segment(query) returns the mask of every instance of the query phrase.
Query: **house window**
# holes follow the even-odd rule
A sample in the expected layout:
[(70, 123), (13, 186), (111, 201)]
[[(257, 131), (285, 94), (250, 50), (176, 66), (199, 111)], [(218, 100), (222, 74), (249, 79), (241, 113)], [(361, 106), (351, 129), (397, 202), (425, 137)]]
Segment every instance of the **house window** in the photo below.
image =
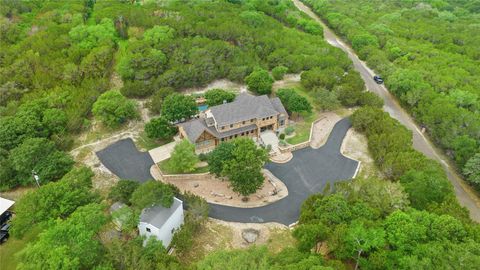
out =
[(230, 128), (233, 128), (233, 124), (230, 124)]
[(221, 138), (221, 141), (224, 141), (224, 138)]
[(146, 231), (149, 232), (151, 232), (151, 229), (147, 227), (146, 226)]
[(284, 124), (284, 120), (281, 120), (280, 122), (280, 126), (283, 126)]
[(241, 132), (243, 133), (240, 135), (244, 136), (245, 134), (245, 132)]
[(255, 119), (252, 119), (249, 121), (253, 123)]
[(232, 136), (229, 136), (230, 139), (232, 139)]
[(244, 126), (245, 122), (245, 121), (243, 121), (242, 123)]
[(225, 126), (222, 126), (221, 129), (224, 130), (225, 128)]
[(238, 135), (239, 134), (235, 134), (234, 138), (235, 136), (235, 139)]

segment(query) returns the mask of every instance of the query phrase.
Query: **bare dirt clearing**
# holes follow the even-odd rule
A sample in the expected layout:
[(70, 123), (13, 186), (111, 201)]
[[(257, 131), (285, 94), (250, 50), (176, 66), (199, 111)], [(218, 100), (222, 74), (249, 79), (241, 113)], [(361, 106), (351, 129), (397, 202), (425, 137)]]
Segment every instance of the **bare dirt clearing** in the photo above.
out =
[[(193, 239), (193, 245), (189, 252), (183, 255), (180, 259), (189, 262), (197, 261), (201, 259), (205, 256), (214, 251), (235, 249), (240, 248), (247, 248), (253, 245), (266, 245), (271, 252), (278, 252), (287, 247), (295, 247), (296, 241), (293, 237), (289, 228), (283, 225), (276, 223), (265, 223), (261, 224), (243, 223), (226, 222), (211, 218), (210, 217), (202, 227), (199, 233), (197, 233)], [(253, 230), (259, 233), (253, 243), (249, 243), (243, 238), (242, 233), (246, 230)]]
[(318, 118), (320, 120), (316, 122), (313, 126), (311, 137), (311, 144), (310, 142), (312, 148), (318, 148), (324, 145), (328, 138), (333, 128), (338, 121), (342, 119), (340, 116), (335, 113), (331, 112), (326, 112), (320, 114)]
[(367, 139), (364, 135), (359, 133), (352, 128), (347, 131), (346, 136), (342, 144), (341, 149), (341, 153), (346, 156), (353, 159), (357, 160), (361, 162), (359, 171), (356, 176), (365, 177), (381, 177), (381, 173), (377, 168), (368, 150), (368, 143)]

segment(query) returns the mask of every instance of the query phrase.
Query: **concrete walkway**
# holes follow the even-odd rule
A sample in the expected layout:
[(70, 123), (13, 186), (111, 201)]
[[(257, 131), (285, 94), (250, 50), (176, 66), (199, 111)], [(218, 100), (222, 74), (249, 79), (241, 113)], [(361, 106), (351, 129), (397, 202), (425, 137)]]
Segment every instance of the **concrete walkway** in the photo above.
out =
[(158, 163), (169, 158), (170, 158), (171, 154), (173, 151), (173, 149), (177, 143), (177, 141), (174, 141), (169, 143), (153, 149), (148, 152), (150, 155), (154, 163)]

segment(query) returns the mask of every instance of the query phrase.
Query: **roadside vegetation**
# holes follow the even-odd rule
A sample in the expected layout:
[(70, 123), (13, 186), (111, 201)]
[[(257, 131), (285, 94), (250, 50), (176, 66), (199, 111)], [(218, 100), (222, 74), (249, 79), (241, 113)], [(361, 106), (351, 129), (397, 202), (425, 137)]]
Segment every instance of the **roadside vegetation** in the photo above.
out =
[(478, 26), (479, 14), (478, 1), (424, 1), (420, 2), (410, 1), (358, 1), (352, 2), (344, 1), (304, 0), (325, 22), (350, 43), (361, 59), (366, 61), (369, 66), (383, 76), (389, 89), (400, 101), (403, 107), (408, 110), (420, 126), (424, 127), (435, 143), (442, 148), (455, 163), (459, 171), (465, 175), (468, 182), (479, 191), (480, 186), (465, 167), (467, 163), (479, 151), (480, 131), (480, 119), (478, 115), (480, 101), (479, 97), (480, 81), (478, 77), (480, 70), (480, 54), (478, 48), (480, 30)]

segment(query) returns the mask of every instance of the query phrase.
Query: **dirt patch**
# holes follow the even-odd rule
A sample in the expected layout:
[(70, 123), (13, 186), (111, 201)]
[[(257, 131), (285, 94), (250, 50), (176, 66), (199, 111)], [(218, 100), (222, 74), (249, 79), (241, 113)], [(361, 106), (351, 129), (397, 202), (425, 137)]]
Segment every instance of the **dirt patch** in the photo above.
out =
[(195, 87), (182, 89), (181, 92), (185, 94), (201, 94), (211, 89), (226, 89), (231, 90), (237, 92), (244, 92), (248, 91), (246, 85), (237, 83), (226, 79), (219, 79), (221, 80), (216, 80), (210, 83), (204, 87)]
[[(278, 223), (244, 223), (228, 222), (209, 218), (210, 221), (229, 228), (232, 234), (231, 241), (231, 247), (235, 249), (240, 248), (247, 248), (253, 245), (266, 245), (274, 251), (279, 251), (285, 247), (294, 245), (295, 241), (291, 235), (290, 229), (286, 226)], [(245, 232), (249, 231), (253, 231), (257, 234), (255, 241), (251, 243), (244, 238)], [(282, 241), (282, 244), (278, 243)]]
[(282, 80), (275, 81), (272, 86), (272, 88), (274, 91), (281, 88), (288, 88), (297, 87), (299, 84), (301, 80), (301, 75), (299, 74), (286, 74)]
[(346, 156), (353, 159), (357, 160), (361, 162), (359, 171), (356, 176), (365, 177), (374, 177), (372, 176), (382, 177), (381, 173), (377, 168), (368, 150), (368, 142), (366, 136), (356, 131), (351, 127), (347, 132), (341, 147), (341, 153)]
[(188, 179), (188, 176), (181, 179), (176, 179), (162, 178), (158, 167), (154, 165), (151, 169), (151, 173), (154, 178), (174, 185), (179, 188), (182, 192), (190, 192), (199, 196), (200, 196), (210, 203), (239, 207), (249, 208), (267, 205), (288, 196), (288, 190), (282, 181), (277, 178), (267, 170), (263, 170), (265, 177), (264, 185), (254, 194), (248, 196), (248, 201), (243, 200), (244, 197), (234, 192), (231, 187), (229, 181), (210, 177), (208, 175), (204, 177), (197, 177), (194, 179)]
[(324, 145), (328, 138), (330, 133), (337, 122), (342, 119), (340, 116), (335, 113), (331, 112), (327, 112), (319, 114), (318, 120), (314, 125), (312, 130), (311, 139), (311, 148), (318, 148)]
[(33, 185), (33, 178), (32, 180), (32, 186), (24, 187), (19, 187), (12, 190), (4, 191), (6, 192), (0, 192), (0, 197), (4, 197), (3, 198), (15, 201), (18, 201), (24, 195), (28, 192), (33, 190), (37, 188), (37, 187)]
[[(276, 253), (287, 247), (294, 247), (296, 242), (291, 233), (290, 229), (284, 225), (276, 223), (265, 223), (261, 224), (253, 223), (241, 223), (227, 222), (211, 218), (209, 218), (201, 228), (199, 232), (193, 238), (193, 244), (187, 253), (181, 255), (179, 259), (187, 263), (191, 263), (200, 260), (205, 256), (215, 251), (236, 249), (241, 248), (247, 248), (253, 245), (266, 245), (270, 251)], [(243, 238), (241, 233), (246, 230), (253, 230), (259, 233), (254, 243), (247, 243)]]

